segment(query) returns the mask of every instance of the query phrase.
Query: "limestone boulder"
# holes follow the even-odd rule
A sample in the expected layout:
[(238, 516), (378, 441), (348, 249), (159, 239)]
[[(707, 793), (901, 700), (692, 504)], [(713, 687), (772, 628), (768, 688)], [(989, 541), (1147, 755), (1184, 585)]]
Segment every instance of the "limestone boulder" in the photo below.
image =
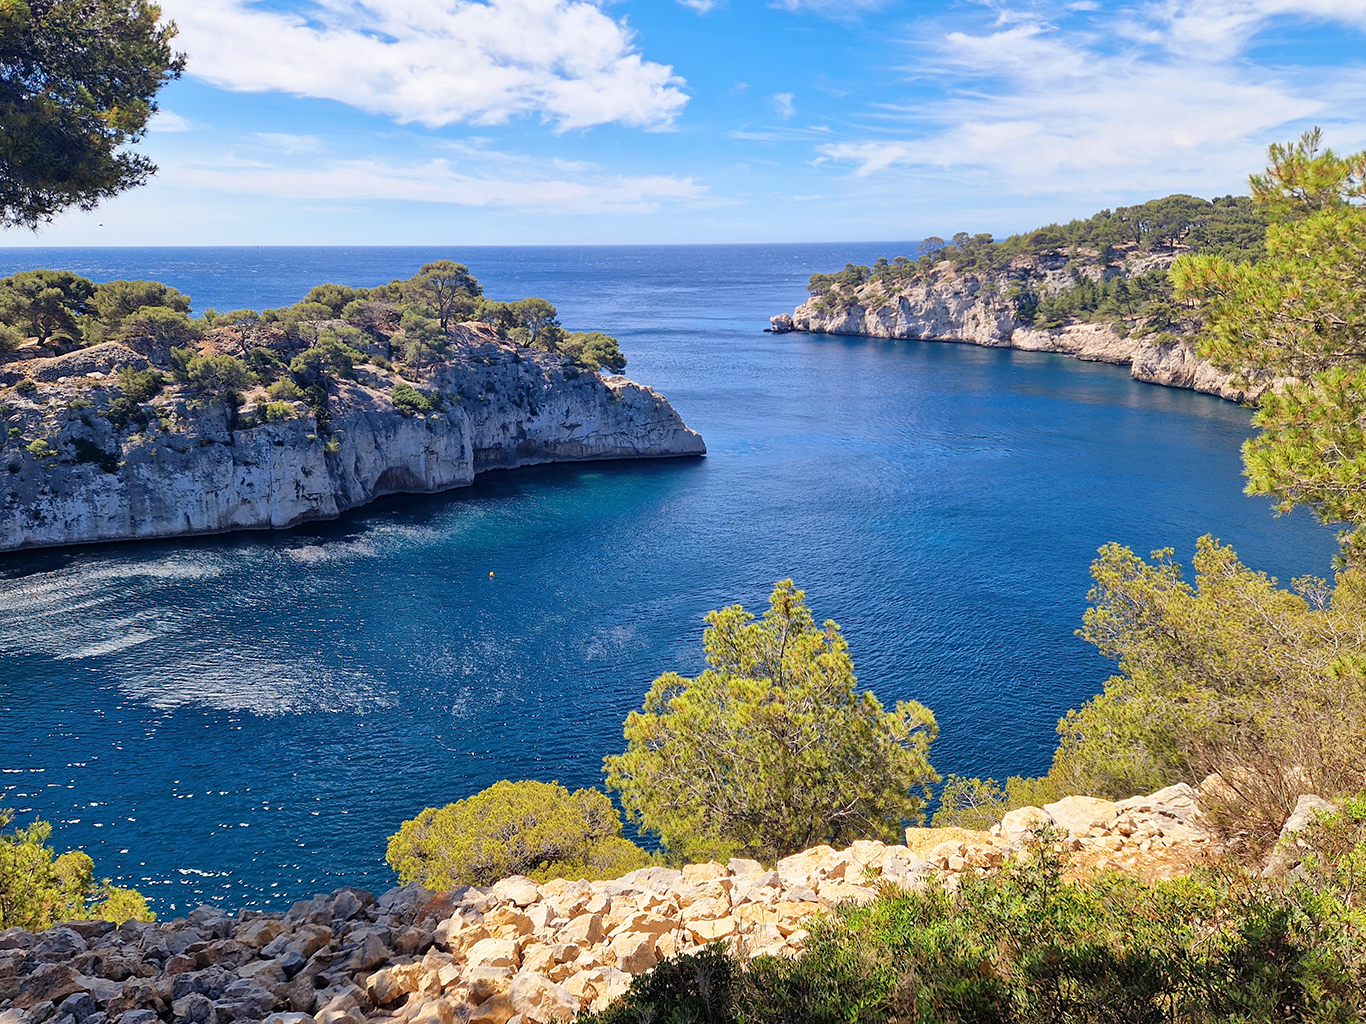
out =
[(1306, 794), (1299, 797), (1295, 807), (1283, 826), (1272, 854), (1261, 873), (1263, 877), (1272, 878), (1285, 876), (1303, 860), (1303, 841), (1298, 838), (1298, 834), (1313, 824), (1316, 816), (1320, 814), (1330, 814), (1337, 811), (1337, 807), (1330, 801), (1315, 795)]
[(1121, 809), (1111, 801), (1085, 796), (1068, 796), (1057, 802), (1043, 806), (1043, 811), (1048, 814), (1057, 828), (1067, 832), (1070, 837), (1079, 838), (1091, 836), (1093, 828), (1107, 831), (1116, 823)]

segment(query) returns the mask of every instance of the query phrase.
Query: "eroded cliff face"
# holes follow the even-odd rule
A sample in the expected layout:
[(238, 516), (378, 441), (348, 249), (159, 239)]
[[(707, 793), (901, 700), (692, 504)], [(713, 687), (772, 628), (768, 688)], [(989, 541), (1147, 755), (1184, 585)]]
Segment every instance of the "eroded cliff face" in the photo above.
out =
[[(1, 368), (0, 415), (0, 550), (260, 529), (283, 529), (310, 520), (329, 519), (387, 493), (441, 491), (470, 484), (477, 472), (543, 462), (704, 455), (706, 446), (659, 393), (621, 377), (600, 378), (550, 354), (521, 347), (477, 331), (463, 331), (437, 364), (403, 378), (381, 366), (357, 366), (354, 379), (328, 378), (325, 426), (303, 400), (274, 405), (274, 420), (264, 414), (270, 398), (259, 388), (238, 407), (184, 385), (172, 385), (140, 408), (148, 423), (116, 426), (109, 407), (122, 393), (118, 370), (147, 368), (148, 358), (124, 345), (108, 344), (58, 357), (12, 362)], [(437, 410), (408, 414), (393, 401), (395, 384), (407, 383), (436, 398)]]
[[(876, 281), (860, 288), (856, 305), (826, 308), (819, 298), (810, 299), (791, 314), (772, 318), (774, 330), (952, 342), (1062, 354), (1085, 360), (1130, 366), (1133, 377), (1147, 382), (1213, 394), (1234, 401), (1247, 401), (1261, 392), (1237, 385), (1232, 376), (1199, 358), (1188, 336), (1126, 334), (1114, 323), (1073, 323), (1042, 330), (1020, 320), (1010, 294), (1011, 287), (1026, 276), (1043, 292), (1057, 293), (1073, 286), (1073, 277), (1063, 269), (1063, 262), (1025, 256), (1007, 270), (982, 276), (957, 273), (950, 262), (941, 263), (929, 277), (899, 286), (891, 293)], [(1123, 272), (1133, 275), (1165, 265), (1163, 259), (1150, 257)]]

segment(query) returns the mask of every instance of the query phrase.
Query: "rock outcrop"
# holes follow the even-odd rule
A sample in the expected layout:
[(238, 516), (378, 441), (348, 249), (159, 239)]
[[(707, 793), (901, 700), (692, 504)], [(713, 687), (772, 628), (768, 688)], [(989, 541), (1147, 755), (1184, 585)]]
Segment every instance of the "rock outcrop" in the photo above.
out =
[[(1060, 257), (1020, 256), (1005, 270), (985, 273), (957, 272), (949, 261), (941, 262), (928, 276), (890, 288), (876, 281), (858, 287), (853, 305), (813, 297), (792, 313), (771, 317), (771, 329), (778, 334), (791, 331), (881, 338), (952, 342), (1062, 354), (1085, 360), (1129, 366), (1136, 380), (1194, 390), (1241, 402), (1261, 393), (1239, 385), (1229, 372), (1222, 371), (1196, 356), (1191, 338), (1183, 335), (1127, 333), (1119, 324), (1075, 322), (1044, 330), (1020, 319), (1011, 289), (1027, 279), (1044, 294), (1066, 291), (1076, 283)], [(1125, 272), (1137, 274), (1170, 264), (1170, 258), (1146, 257)]]
[[(620, 376), (599, 377), (557, 356), (513, 344), (488, 331), (460, 327), (443, 357), (424, 369), (395, 372), (385, 359), (356, 367), (350, 376), (326, 376), (326, 420), (304, 400), (278, 402), (258, 387), (238, 406), (175, 384), (123, 417), (110, 414), (121, 393), (119, 371), (147, 369), (148, 356), (125, 345), (109, 343), (51, 358), (12, 361), (0, 369), (0, 550), (288, 527), (311, 520), (330, 519), (387, 493), (436, 492), (468, 485), (480, 471), (550, 462), (701, 455), (706, 446), (659, 393)], [(405, 386), (432, 398), (432, 408), (415, 408), (394, 400)], [(221, 337), (204, 351), (233, 354)]]
[(234, 917), (211, 905), (164, 924), (73, 922), (35, 934), (16, 929), (0, 933), (0, 1024), (226, 1024), (258, 1020), (271, 1024), (508, 1024), (548, 1024), (586, 1008), (603, 1009), (660, 960), (722, 940), (740, 955), (794, 955), (802, 949), (810, 916), (847, 902), (872, 900), (884, 884), (913, 890), (936, 881), (952, 889), (965, 876), (997, 873), (1028, 844), (1044, 838), (1067, 857), (1074, 877), (1096, 869), (1128, 872), (1150, 880), (1179, 874), (1206, 857), (1213, 842), (1200, 826), (1197, 791), (1183, 785), (1117, 803), (1082, 796), (1012, 812), (989, 833), (955, 828), (908, 828), (905, 846), (861, 841), (840, 852), (824, 845), (780, 860), (771, 870), (752, 860), (644, 868), (613, 881), (535, 881), (521, 876), (439, 895), (414, 885), (379, 896), (349, 887), (296, 904), (286, 913), (243, 912)]

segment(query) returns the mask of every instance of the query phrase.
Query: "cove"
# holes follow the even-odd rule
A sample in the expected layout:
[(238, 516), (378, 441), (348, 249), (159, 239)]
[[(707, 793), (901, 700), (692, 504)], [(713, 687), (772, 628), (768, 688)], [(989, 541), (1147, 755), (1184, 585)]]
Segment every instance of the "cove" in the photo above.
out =
[(943, 729), (933, 758), (938, 770), (1002, 775), (1046, 769), (1058, 715), (1097, 691), (1112, 668), (1076, 637), (1096, 547), (1115, 539), (1141, 552), (1170, 545), (1187, 561), (1197, 536), (1210, 531), (1274, 576), (1329, 575), (1334, 533), (1302, 516), (1273, 519), (1267, 502), (1242, 495), (1238, 446), (1250, 434), (1249, 411), (1218, 399), (1133, 382), (1126, 370), (1054, 356), (956, 345), (761, 334), (769, 314), (794, 306), (811, 271), (874, 258), (887, 246), (738, 246), (562, 249), (5, 251), (7, 266), (64, 266), (99, 277), (160, 277), (218, 309), (285, 304), (322, 280), (372, 285), (444, 256), (467, 262), (494, 297), (548, 296), (571, 328), (601, 328), (621, 339), (631, 377), (661, 390), (709, 445), (706, 460), (566, 465), (490, 473), (451, 495), (388, 498), (336, 521), (299, 530), (0, 556), (0, 805), (53, 820), (60, 845), (86, 847), (103, 873), (144, 890), (165, 917), (207, 899), (235, 906), (277, 905), (346, 883), (385, 888), (384, 839), (422, 807), (463, 797), (501, 778), (557, 779), (570, 787), (597, 783), (601, 755), (621, 749), (620, 722), (661, 671), (699, 671), (702, 615), (737, 600), (757, 611), (777, 578), (795, 577), (817, 613), (845, 626), (861, 681), (886, 701), (914, 697), (934, 708)]

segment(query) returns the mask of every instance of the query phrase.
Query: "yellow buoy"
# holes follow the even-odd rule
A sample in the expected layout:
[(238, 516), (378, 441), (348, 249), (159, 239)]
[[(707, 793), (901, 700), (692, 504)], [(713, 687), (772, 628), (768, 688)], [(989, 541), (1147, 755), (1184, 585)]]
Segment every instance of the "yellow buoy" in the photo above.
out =
[(491, 571), (489, 574), (490, 578), (494, 578), (495, 574)]

